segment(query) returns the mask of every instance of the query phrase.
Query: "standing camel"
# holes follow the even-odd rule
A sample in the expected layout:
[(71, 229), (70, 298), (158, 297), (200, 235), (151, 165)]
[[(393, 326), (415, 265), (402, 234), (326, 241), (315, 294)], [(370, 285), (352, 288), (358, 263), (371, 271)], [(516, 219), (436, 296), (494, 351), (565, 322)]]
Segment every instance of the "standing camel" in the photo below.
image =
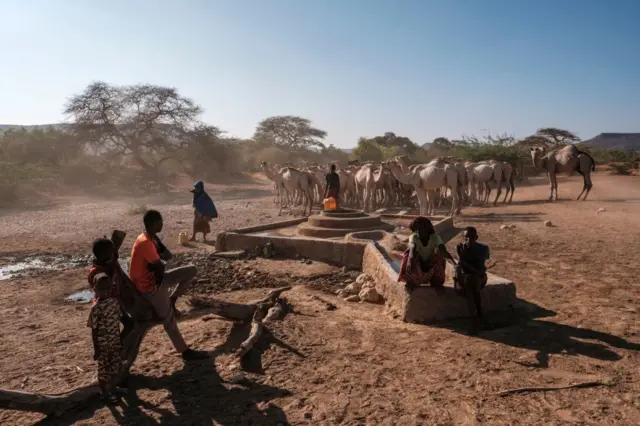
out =
[(374, 164), (369, 163), (362, 166), (354, 175), (356, 191), (362, 200), (363, 206), (363, 212), (373, 211), (375, 206), (376, 188), (382, 177), (382, 170), (375, 173), (373, 168)]
[[(290, 215), (293, 215), (292, 206), (290, 199), (290, 194), (294, 194), (299, 191), (302, 195), (303, 207), (303, 216), (306, 214), (307, 203), (309, 207), (309, 216), (311, 214), (314, 196), (314, 181), (312, 175), (307, 172), (303, 172), (292, 167), (285, 167), (278, 172), (281, 177), (283, 186), (286, 191), (287, 197), (287, 202), (289, 205)], [(277, 214), (280, 214), (282, 209), (282, 204), (281, 202), (280, 212)]]
[(445, 167), (438, 167), (434, 165), (421, 165), (406, 173), (403, 170), (400, 162), (396, 160), (391, 160), (383, 163), (401, 183), (412, 185), (415, 189), (419, 202), (421, 215), (428, 215), (433, 213), (435, 200), (433, 196), (436, 189), (446, 185), (451, 189), (453, 201), (450, 215), (459, 214), (460, 210), (459, 204), (458, 177), (457, 171), (452, 165), (446, 164)]
[(281, 202), (282, 192), (281, 193), (282, 185), (282, 180), (280, 175), (272, 171), (267, 162), (263, 161), (261, 163), (261, 167), (265, 175), (268, 179), (274, 183), (275, 203)]
[(583, 177), (583, 188), (577, 199), (578, 201), (584, 193), (584, 202), (593, 186), (591, 179), (591, 172), (595, 170), (595, 160), (587, 153), (579, 150), (572, 144), (559, 149), (548, 152), (542, 147), (531, 147), (531, 155), (534, 166), (547, 172), (550, 184), (550, 194), (549, 201), (554, 201), (553, 194), (555, 189), (555, 200), (558, 200), (557, 183), (557, 179), (556, 175), (559, 173), (566, 173), (579, 172)]

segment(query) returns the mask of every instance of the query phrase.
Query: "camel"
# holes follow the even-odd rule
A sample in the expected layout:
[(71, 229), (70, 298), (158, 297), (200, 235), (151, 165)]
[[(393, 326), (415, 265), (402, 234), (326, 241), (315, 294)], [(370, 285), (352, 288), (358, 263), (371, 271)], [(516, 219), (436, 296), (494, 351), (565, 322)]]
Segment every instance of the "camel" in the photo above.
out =
[(273, 172), (270, 168), (267, 162), (263, 161), (260, 163), (263, 171), (265, 175), (268, 179), (274, 183), (275, 200), (273, 201), (276, 203), (281, 202), (281, 198), (282, 194), (281, 192), (282, 184), (281, 176), (278, 174)]
[[(515, 190), (515, 170), (511, 164), (507, 162), (494, 160), (489, 160), (480, 163), (491, 164), (498, 164), (498, 163), (502, 165), (502, 180), (506, 185), (506, 189), (505, 196), (502, 202), (507, 204), (507, 199), (511, 193), (508, 203), (510, 204), (512, 200)], [(486, 185), (487, 192), (486, 197), (488, 201), (491, 190), (490, 186)]]
[[(293, 215), (292, 208), (292, 204), (290, 198), (290, 194), (295, 194), (298, 190), (303, 194), (303, 216), (305, 215), (307, 202), (309, 207), (309, 215), (311, 215), (313, 205), (314, 189), (314, 179), (310, 173), (301, 171), (292, 167), (285, 167), (278, 172), (281, 176), (283, 186), (286, 191), (287, 198), (287, 202), (289, 205), (290, 215)], [(282, 202), (281, 204), (279, 214), (280, 216), (282, 209)]]
[(407, 173), (402, 169), (401, 162), (396, 159), (383, 163), (401, 183), (412, 185), (415, 189), (418, 199), (420, 207), (420, 214), (428, 216), (434, 212), (434, 201), (435, 189), (445, 186), (451, 187), (452, 193), (453, 201), (451, 210), (449, 214), (452, 216), (459, 212), (458, 183), (458, 177), (457, 172), (453, 166), (447, 164), (443, 167), (437, 167), (434, 165), (422, 165)]
[(554, 201), (553, 194), (555, 189), (555, 200), (558, 200), (557, 183), (557, 179), (556, 175), (559, 173), (566, 173), (579, 172), (583, 177), (583, 188), (576, 200), (579, 200), (584, 193), (584, 202), (593, 186), (591, 179), (591, 172), (595, 170), (595, 160), (587, 153), (579, 150), (575, 145), (571, 144), (559, 149), (553, 150), (548, 152), (542, 147), (531, 147), (531, 155), (534, 166), (547, 172), (550, 185), (550, 194), (549, 201)]
[(495, 177), (494, 169), (490, 165), (483, 163), (476, 163), (466, 162), (465, 166), (467, 173), (469, 186), (471, 205), (475, 204), (477, 200), (476, 191), (476, 184), (478, 187), (481, 194), (487, 194), (487, 199), (481, 196), (480, 203), (485, 203), (488, 199), (488, 182), (489, 182), (495, 179), (499, 179), (499, 177)]
[(379, 170), (376, 174), (373, 169), (374, 165), (370, 163), (362, 166), (354, 175), (356, 191), (358, 195), (362, 195), (361, 197), (363, 205), (363, 212), (373, 211), (375, 204), (375, 194), (376, 188), (382, 177), (382, 170)]

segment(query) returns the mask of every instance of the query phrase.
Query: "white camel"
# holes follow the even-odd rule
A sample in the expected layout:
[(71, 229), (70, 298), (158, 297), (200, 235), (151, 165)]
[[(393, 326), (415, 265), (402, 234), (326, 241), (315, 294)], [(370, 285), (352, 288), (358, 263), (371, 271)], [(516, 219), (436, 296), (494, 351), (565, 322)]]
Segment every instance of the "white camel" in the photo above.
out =
[(457, 170), (451, 165), (447, 164), (443, 167), (438, 167), (434, 165), (422, 165), (406, 172), (402, 168), (401, 163), (397, 160), (391, 160), (384, 163), (398, 180), (402, 183), (409, 184), (413, 186), (417, 195), (420, 207), (420, 214), (427, 216), (434, 213), (435, 207), (435, 190), (444, 186), (451, 188), (453, 201), (451, 210), (449, 214), (452, 216), (459, 213), (458, 180)]

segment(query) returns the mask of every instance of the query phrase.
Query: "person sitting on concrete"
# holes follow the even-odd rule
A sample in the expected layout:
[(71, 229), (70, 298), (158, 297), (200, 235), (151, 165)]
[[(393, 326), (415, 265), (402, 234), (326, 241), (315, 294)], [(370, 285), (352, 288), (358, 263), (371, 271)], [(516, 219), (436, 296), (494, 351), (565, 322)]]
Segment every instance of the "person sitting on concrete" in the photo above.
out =
[(472, 227), (466, 227), (462, 234), (463, 242), (456, 245), (456, 251), (459, 258), (459, 262), (455, 269), (454, 282), (455, 289), (459, 294), (467, 299), (471, 316), (483, 319), (481, 294), (481, 290), (486, 286), (487, 278), (485, 262), (490, 258), (490, 251), (488, 246), (478, 242), (478, 234), (476, 228)]
[[(195, 266), (189, 265), (165, 271), (165, 266), (163, 262), (172, 259), (172, 254), (169, 250), (160, 240), (157, 234), (161, 232), (163, 227), (163, 220), (161, 214), (155, 210), (148, 210), (143, 217), (145, 231), (136, 240), (133, 245), (130, 264), (130, 277), (139, 292), (152, 306), (157, 316), (163, 321), (163, 325), (177, 352), (181, 354), (185, 361), (202, 358), (205, 354), (189, 349), (177, 326), (175, 305), (177, 298), (183, 294), (195, 279), (197, 271)], [(177, 285), (170, 296), (168, 286)]]
[(421, 216), (414, 219), (409, 227), (413, 233), (409, 239), (409, 247), (405, 252), (402, 259), (399, 276), (398, 280), (406, 283), (407, 290), (411, 292), (414, 288), (422, 284), (429, 283), (433, 288), (442, 289), (445, 279), (446, 260), (451, 261), (455, 265), (455, 261), (446, 248), (440, 236), (436, 233), (432, 223), (428, 218)]
[(339, 205), (340, 180), (339, 176), (336, 172), (336, 167), (334, 163), (330, 167), (330, 173), (326, 174), (326, 178), (325, 193), (324, 198), (334, 198), (336, 201), (336, 210), (338, 209)]

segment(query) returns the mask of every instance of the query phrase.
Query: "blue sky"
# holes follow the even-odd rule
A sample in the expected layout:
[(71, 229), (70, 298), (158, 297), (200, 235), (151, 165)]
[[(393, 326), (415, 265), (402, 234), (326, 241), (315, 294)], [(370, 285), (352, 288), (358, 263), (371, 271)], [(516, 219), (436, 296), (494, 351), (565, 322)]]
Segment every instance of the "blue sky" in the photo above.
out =
[(204, 107), (203, 120), (242, 138), (251, 136), (257, 122), (266, 116), (291, 114), (304, 116), (329, 133), (327, 141), (341, 147), (353, 147), (359, 136), (374, 136), (390, 130), (422, 144), (440, 136), (456, 138), (464, 133), (480, 135), (487, 129), (494, 133), (508, 132), (523, 137), (546, 125), (571, 129), (586, 139), (602, 132), (640, 132), (640, 1), (540, 0), (279, 0), (178, 1), (114, 0), (104, 2), (81, 0), (0, 0), (3, 21), (0, 27), (0, 124), (40, 124), (62, 121), (62, 105), (71, 94), (82, 91), (93, 79), (115, 84), (150, 83), (175, 87)]

